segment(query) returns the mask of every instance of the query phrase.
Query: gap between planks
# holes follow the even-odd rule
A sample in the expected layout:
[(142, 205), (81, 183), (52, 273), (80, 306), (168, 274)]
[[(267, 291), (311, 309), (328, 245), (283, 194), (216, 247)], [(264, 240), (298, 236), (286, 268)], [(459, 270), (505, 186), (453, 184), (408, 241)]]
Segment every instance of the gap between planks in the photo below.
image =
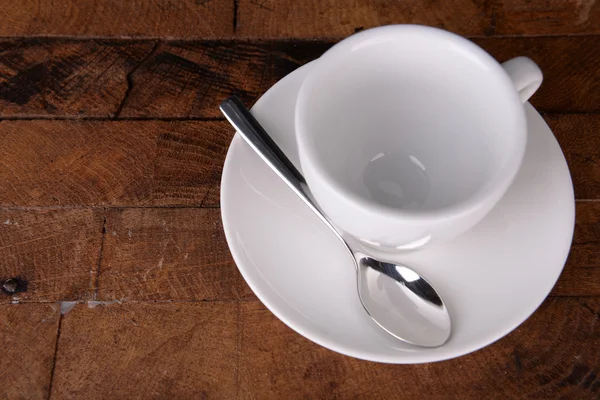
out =
[(99, 284), (100, 274), (100, 270), (104, 254), (104, 249), (106, 237), (106, 233), (107, 217), (106, 208), (104, 208), (104, 214), (102, 227), (101, 232), (100, 246), (99, 248), (98, 261), (95, 270), (92, 270), (91, 272), (93, 280), (92, 279), (93, 293), (93, 299), (95, 300), (98, 296)]
[[(112, 36), (60, 35), (32, 35), (30, 36), (0, 36), (0, 41), (19, 40), (33, 40), (78, 41), (95, 40), (118, 41), (130, 41), (134, 42), (149, 41), (154, 41), (158, 40), (167, 43), (203, 43), (226, 42), (260, 42), (264, 43), (275, 42), (318, 42), (339, 41), (351, 35), (340, 36), (338, 35), (331, 36), (309, 37), (270, 37), (266, 38), (263, 36), (225, 36), (217, 38), (209, 38), (205, 39), (195, 38), (191, 39), (156, 36), (128, 36), (124, 35)], [(468, 39), (494, 39), (517, 38), (549, 38), (572, 37), (591, 37), (600, 36), (600, 33), (572, 33), (568, 34), (512, 34), (478, 35), (459, 35)]]
[[(88, 209), (93, 210), (99, 210), (103, 209), (110, 210), (145, 209), (221, 209), (220, 205), (162, 205), (140, 206), (118, 205), (67, 205), (61, 206), (57, 205), (47, 206), (8, 206), (0, 205), (0, 211), (41, 211), (64, 210), (84, 210)], [(600, 199), (575, 199), (576, 203), (600, 202)]]
[[(4, 116), (0, 115), (0, 123), (3, 121), (76, 121), (103, 121), (108, 122), (131, 121), (151, 121), (174, 122), (196, 121), (203, 122), (226, 121), (225, 117), (202, 117), (198, 116), (180, 117), (143, 116), (119, 117), (90, 116), (48, 115), (24, 115)], [(553, 112), (541, 111), (539, 115), (546, 116), (591, 116), (600, 115), (600, 111), (580, 112)]]
[(225, 121), (225, 117), (198, 117), (194, 116), (186, 117), (120, 117), (84, 116), (67, 116), (69, 115), (62, 116), (41, 115), (37, 116), (0, 116), (0, 122), (5, 121), (34, 121), (45, 120), (54, 121), (52, 120), (61, 121), (105, 121), (109, 122), (114, 121), (116, 122), (121, 121), (162, 121), (166, 122), (179, 121), (201, 121), (205, 122), (216, 121)]
[(196, 205), (161, 205), (143, 206), (121, 205), (71, 205), (33, 206), (10, 206), (0, 205), (0, 211), (41, 211), (64, 210), (99, 210), (104, 209), (111, 210), (134, 209), (219, 209), (220, 205), (203, 205), (200, 204)]
[[(5, 303), (0, 302), (0, 306), (17, 306), (21, 304), (44, 304), (50, 306), (63, 302), (72, 303), (77, 303), (73, 305), (86, 305), (91, 302), (93, 304), (88, 306), (89, 308), (104, 307), (110, 307), (116, 305), (139, 304), (196, 304), (207, 304), (214, 303), (218, 304), (245, 303), (253, 303), (262, 302), (257, 298), (247, 298), (245, 299), (207, 299), (203, 300), (185, 299), (151, 300), (100, 300), (60, 300), (56, 301), (44, 300), (27, 300), (15, 302)], [(589, 299), (600, 299), (600, 295), (585, 295), (577, 294), (567, 295), (553, 294), (551, 293), (546, 296), (546, 299), (572, 298)]]
[(61, 333), (61, 327), (63, 318), (63, 314), (59, 313), (58, 319), (57, 331), (55, 343), (54, 352), (51, 370), (50, 375), (50, 379), (48, 391), (47, 399), (50, 400), (52, 393), (53, 385), (55, 374), (55, 370), (58, 352), (60, 335)]
[[(5, 305), (34, 304), (43, 304), (51, 306), (61, 302), (76, 303), (76, 305), (85, 305), (89, 303), (93, 303), (88, 307), (93, 308), (101, 306), (108, 307), (117, 304), (117, 305), (130, 304), (176, 304), (199, 303), (203, 304), (210, 303), (250, 303), (260, 301), (256, 298), (228, 299), (203, 299), (199, 300), (195, 299), (177, 299), (155, 300), (129, 300), (125, 298), (121, 300), (105, 299), (81, 300), (80, 299), (74, 300), (22, 300), (0, 303), (0, 306)], [(587, 298), (600, 296), (590, 295), (574, 295), (572, 296), (554, 296), (557, 297), (583, 297)]]
[(237, 36), (237, 28), (238, 14), (239, 0), (233, 0), (233, 32), (234, 36)]

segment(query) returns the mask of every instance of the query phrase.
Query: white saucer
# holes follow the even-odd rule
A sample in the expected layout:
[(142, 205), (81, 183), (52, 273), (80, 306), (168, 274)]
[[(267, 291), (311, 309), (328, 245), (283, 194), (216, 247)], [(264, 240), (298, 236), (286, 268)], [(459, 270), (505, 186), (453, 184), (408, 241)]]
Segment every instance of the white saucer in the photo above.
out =
[[(394, 340), (373, 323), (363, 309), (357, 297), (354, 266), (342, 246), (320, 221), (264, 163), (237, 134), (234, 138), (226, 158), (222, 179), (221, 202), (223, 223), (228, 243), (239, 270), (259, 299), (283, 322), (305, 337), (327, 348), (357, 358), (390, 363), (421, 363), (453, 358), (479, 349), (499, 339), (514, 329), (533, 313), (549, 293), (562, 271), (570, 246), (574, 225), (574, 198), (572, 184), (565, 159), (551, 131), (533, 107), (526, 104), (529, 132), (527, 149), (521, 170), (509, 191), (489, 216), (467, 234), (449, 243), (395, 257), (427, 277), (441, 293), (451, 313), (454, 332), (446, 345), (435, 349), (417, 348)], [(294, 107), (298, 90), (311, 64), (297, 70), (273, 86), (254, 106), (253, 113), (293, 162), (299, 167), (294, 131)]]

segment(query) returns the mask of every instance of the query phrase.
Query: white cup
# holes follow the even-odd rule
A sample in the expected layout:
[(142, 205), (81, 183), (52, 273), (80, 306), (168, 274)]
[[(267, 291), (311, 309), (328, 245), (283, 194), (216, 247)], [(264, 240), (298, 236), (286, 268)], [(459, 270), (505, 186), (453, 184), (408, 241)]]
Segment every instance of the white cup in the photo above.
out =
[(295, 123), (301, 166), (311, 192), (323, 211), (337, 227), (368, 245), (387, 250), (407, 250), (450, 239), (470, 229), (490, 211), (508, 189), (520, 166), (526, 146), (526, 122), (523, 104), (541, 86), (542, 74), (538, 66), (528, 58), (518, 57), (501, 65), (482, 49), (470, 41), (446, 31), (418, 25), (390, 25), (360, 32), (336, 44), (315, 62), (299, 92), (295, 113)]

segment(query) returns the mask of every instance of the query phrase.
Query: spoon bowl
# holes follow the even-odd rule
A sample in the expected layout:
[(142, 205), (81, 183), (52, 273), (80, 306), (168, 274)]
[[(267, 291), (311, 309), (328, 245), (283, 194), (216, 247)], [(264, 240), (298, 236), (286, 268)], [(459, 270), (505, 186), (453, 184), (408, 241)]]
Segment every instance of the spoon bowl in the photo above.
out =
[(354, 254), (357, 267), (358, 289), (361, 303), (374, 322), (387, 332), (405, 342), (423, 347), (437, 347), (443, 344), (448, 340), (451, 330), (451, 321), (447, 310), (442, 300), (430, 283), (412, 270), (403, 265), (381, 261), (358, 252)]
[(224, 101), (220, 108), (225, 117), (250, 146), (267, 164), (321, 220), (335, 235), (349, 252), (357, 273), (357, 287), (360, 300), (364, 308), (373, 321), (389, 334), (404, 342), (423, 347), (439, 347), (449, 339), (451, 332), (451, 319), (443, 300), (429, 282), (410, 268), (401, 264), (378, 260), (368, 255), (360, 245), (350, 238), (345, 238), (323, 214), (312, 199), (303, 176), (296, 168), (238, 98), (234, 96)]

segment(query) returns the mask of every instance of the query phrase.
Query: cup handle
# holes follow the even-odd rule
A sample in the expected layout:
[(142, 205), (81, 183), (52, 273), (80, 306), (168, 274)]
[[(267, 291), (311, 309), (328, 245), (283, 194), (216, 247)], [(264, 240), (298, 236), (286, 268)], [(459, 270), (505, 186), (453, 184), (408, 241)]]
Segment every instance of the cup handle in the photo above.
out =
[(527, 57), (520, 56), (509, 60), (503, 63), (502, 66), (508, 74), (517, 90), (517, 91), (522, 102), (525, 103), (536, 91), (541, 85), (543, 78), (542, 72), (536, 63)]

